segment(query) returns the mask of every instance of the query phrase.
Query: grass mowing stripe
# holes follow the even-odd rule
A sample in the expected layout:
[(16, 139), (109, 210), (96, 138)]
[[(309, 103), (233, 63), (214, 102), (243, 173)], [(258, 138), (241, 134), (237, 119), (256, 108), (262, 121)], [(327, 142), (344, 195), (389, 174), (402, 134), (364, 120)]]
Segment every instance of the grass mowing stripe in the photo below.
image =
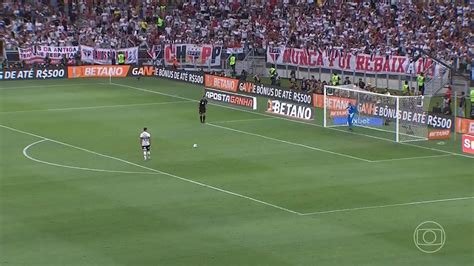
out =
[(341, 209), (322, 211), (307, 213), (300, 214), (300, 215), (305, 216), (311, 215), (324, 214), (342, 212), (347, 212), (361, 210), (374, 209), (392, 207), (394, 207), (416, 205), (435, 203), (445, 202), (456, 201), (467, 200), (474, 199), (474, 196), (470, 196), (466, 197), (461, 197), (444, 199), (432, 200), (420, 201), (404, 203), (393, 204), (381, 205), (373, 206), (361, 207), (351, 208)]
[[(107, 158), (112, 159), (131, 165), (138, 167), (160, 174), (165, 175), (201, 186), (246, 199), (268, 206), (294, 214), (302, 216), (343, 212), (348, 212), (360, 210), (374, 209), (383, 208), (405, 206), (433, 203), (464, 200), (474, 199), (474, 196), (443, 199), (422, 201), (403, 203), (371, 206), (351, 208), (322, 211), (306, 213), (297, 212), (283, 207), (266, 202), (240, 194), (219, 188), (202, 183), (182, 177), (138, 164), (115, 157), (99, 153), (83, 148), (59, 141), (21, 130), (3, 125), (0, 124), (0, 127), (13, 131), (32, 136), (41, 139), (41, 140), (31, 144), (28, 146), (30, 147), (34, 145), (45, 141), (49, 141), (69, 147), (84, 151), (90, 153)], [(25, 153), (26, 146), (24, 150)]]
[[(0, 90), (18, 89), (29, 88), (43, 88), (56, 87), (73, 86), (86, 85), (83, 83), (74, 83), (72, 84), (66, 84), (68, 85), (61, 84), (43, 85), (36, 85), (28, 86), (10, 87), (0, 88)], [(87, 85), (91, 85), (93, 84), (89, 84)], [(98, 82), (97, 84), (99, 84)]]
[(127, 107), (138, 106), (158, 105), (173, 104), (184, 103), (188, 103), (192, 101), (186, 101), (181, 101), (160, 102), (150, 103), (145, 103), (129, 104), (117, 105), (95, 106), (77, 107), (63, 108), (41, 109), (32, 110), (16, 111), (10, 111), (0, 112), (0, 114), (19, 113), (39, 112), (56, 111), (80, 110), (89, 110), (107, 108)]
[(297, 215), (301, 215), (301, 213), (270, 203), (247, 196), (234, 192), (223, 189), (209, 185), (186, 178), (152, 168), (141, 165), (122, 159), (108, 155), (103, 154), (73, 145), (56, 140), (48, 138), (29, 132), (3, 125), (0, 124), (0, 127), (13, 131), (39, 138), (43, 140), (47, 140), (56, 143), (83, 151), (100, 156), (111, 159), (119, 161), (124, 163), (138, 167), (154, 172), (171, 177), (194, 184), (211, 189), (242, 198), (246, 199), (268, 206)]
[(225, 123), (242, 122), (249, 122), (256, 121), (269, 120), (276, 119), (276, 117), (269, 117), (267, 118), (263, 118), (247, 119), (242, 119), (232, 120), (216, 121), (211, 122), (213, 123)]
[(327, 150), (315, 147), (302, 144), (288, 141), (275, 138), (262, 135), (245, 131), (240, 130), (213, 124), (211, 123), (207, 123), (207, 125), (239, 133), (257, 137), (266, 139), (274, 141), (304, 148), (327, 153), (352, 159), (370, 163), (373, 162), (373, 161), (358, 157), (350, 155)]
[(50, 140), (48, 139), (43, 139), (39, 141), (37, 141), (26, 146), (23, 150), (23, 155), (27, 158), (33, 161), (47, 165), (59, 167), (73, 169), (77, 170), (81, 170), (97, 172), (119, 173), (128, 174), (156, 174), (158, 173), (150, 172), (144, 172), (128, 171), (112, 170), (89, 168), (74, 166), (59, 164), (45, 161), (37, 159), (33, 157), (28, 154), (28, 150), (32, 147), (36, 145)]
[(183, 103), (188, 103), (192, 101), (171, 101), (169, 102), (165, 102), (145, 103), (130, 104), (116, 105), (100, 106), (80, 107), (62, 108), (46, 109), (49, 111), (55, 111), (74, 110), (83, 110), (92, 109), (111, 108), (124, 107), (139, 106), (158, 105), (174, 104)]
[[(232, 107), (214, 103), (209, 104), (223, 108), (230, 109), (262, 116), (276, 118), (281, 120), (313, 126), (327, 129), (342, 132), (366, 137), (380, 140), (388, 142), (395, 143), (395, 141), (375, 136), (359, 133), (352, 131), (342, 130), (337, 128), (325, 127), (318, 124), (305, 122), (282, 117), (277, 117), (270, 115), (242, 109)], [(152, 93), (183, 99), (198, 102), (197, 100), (180, 96), (164, 93), (152, 90), (145, 89), (127, 85), (119, 84), (111, 82), (112, 83), (100, 83), (103, 84), (107, 84), (119, 86)], [(472, 156), (444, 150), (432, 148), (422, 146), (408, 143), (400, 143), (398, 144), (403, 145), (415, 147), (428, 150), (437, 151), (454, 155), (474, 159), (474, 157)]]

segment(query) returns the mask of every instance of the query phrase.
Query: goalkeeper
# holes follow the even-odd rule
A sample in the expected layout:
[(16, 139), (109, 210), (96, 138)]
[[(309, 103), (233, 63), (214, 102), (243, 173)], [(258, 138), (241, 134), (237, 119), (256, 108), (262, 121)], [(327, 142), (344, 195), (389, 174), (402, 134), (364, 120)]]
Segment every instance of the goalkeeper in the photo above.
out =
[(355, 116), (358, 112), (356, 106), (351, 103), (349, 103), (347, 108), (346, 108), (348, 111), (348, 122), (349, 130), (351, 131), (354, 129), (352, 129)]

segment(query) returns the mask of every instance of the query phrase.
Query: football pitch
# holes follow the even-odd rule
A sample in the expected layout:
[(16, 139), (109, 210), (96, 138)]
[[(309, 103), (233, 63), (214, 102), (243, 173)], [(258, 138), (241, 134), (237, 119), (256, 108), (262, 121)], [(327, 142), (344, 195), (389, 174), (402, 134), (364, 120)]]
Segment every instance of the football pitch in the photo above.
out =
[[(350, 133), (344, 128), (325, 129), (321, 126), (322, 110), (316, 110), (316, 119), (310, 122), (294, 121), (265, 113), (267, 100), (259, 97), (257, 111), (212, 103), (208, 106), (206, 125), (199, 122), (198, 101), (205, 91), (201, 86), (154, 78), (92, 79), (0, 82), (0, 265), (474, 265), (474, 158), (462, 153), (460, 140), (432, 141), (398, 144), (388, 140), (388, 133), (359, 128)], [(152, 159), (144, 162), (138, 137), (143, 127), (147, 127), (152, 136)], [(442, 226), (442, 232), (437, 227), (417, 228), (422, 222), (433, 221)]]

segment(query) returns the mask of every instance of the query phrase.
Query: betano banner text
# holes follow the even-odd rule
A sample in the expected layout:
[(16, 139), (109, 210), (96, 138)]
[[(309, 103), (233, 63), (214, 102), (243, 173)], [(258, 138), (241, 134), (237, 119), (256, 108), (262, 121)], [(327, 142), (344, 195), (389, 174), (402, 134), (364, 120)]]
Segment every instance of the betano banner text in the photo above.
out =
[(129, 65), (92, 65), (88, 66), (68, 66), (68, 78), (108, 78), (113, 77), (120, 78), (126, 77), (129, 71), (130, 67)]

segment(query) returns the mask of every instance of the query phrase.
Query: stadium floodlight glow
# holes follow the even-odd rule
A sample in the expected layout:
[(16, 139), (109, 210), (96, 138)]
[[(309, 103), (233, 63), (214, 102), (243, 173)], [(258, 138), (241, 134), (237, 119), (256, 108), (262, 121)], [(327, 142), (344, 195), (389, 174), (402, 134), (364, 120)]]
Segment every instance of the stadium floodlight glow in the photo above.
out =
[(427, 140), (428, 133), (427, 114), (423, 108), (423, 96), (398, 96), (376, 93), (363, 90), (352, 84), (351, 85), (333, 86), (325, 86), (323, 97), (323, 121), (324, 127), (342, 127), (347, 126), (348, 122), (347, 108), (350, 103), (356, 106), (358, 112), (353, 120), (356, 130), (360, 130), (364, 134), (380, 138), (388, 139), (398, 142), (406, 142)]

